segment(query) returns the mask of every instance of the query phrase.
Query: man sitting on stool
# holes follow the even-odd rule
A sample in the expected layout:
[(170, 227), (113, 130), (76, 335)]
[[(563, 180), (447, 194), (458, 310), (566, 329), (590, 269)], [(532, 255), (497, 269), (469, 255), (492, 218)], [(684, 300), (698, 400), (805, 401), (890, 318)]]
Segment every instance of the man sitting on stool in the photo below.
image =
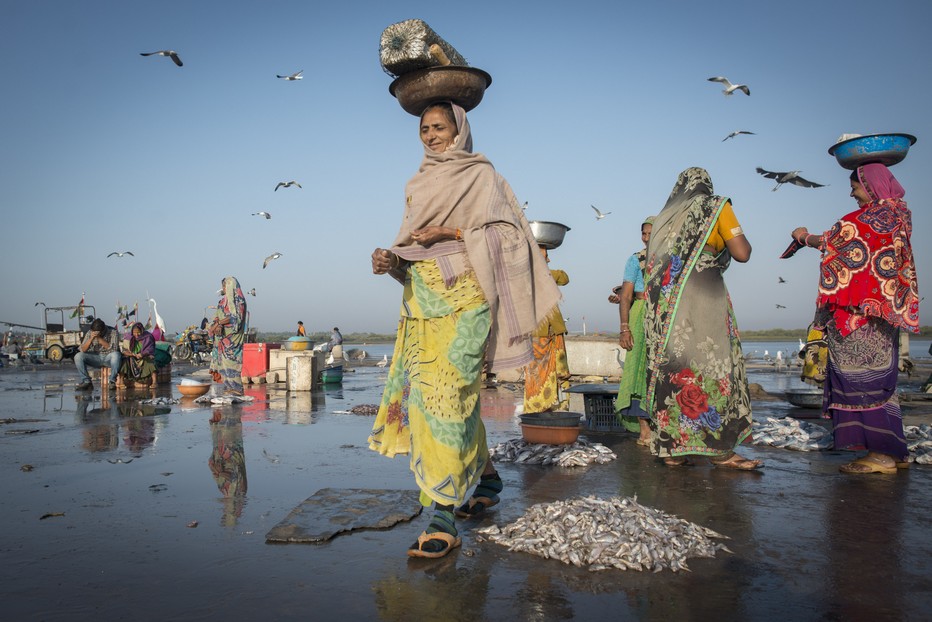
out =
[(109, 391), (115, 392), (117, 375), (121, 365), (120, 337), (116, 330), (106, 325), (102, 319), (98, 318), (93, 320), (74, 358), (75, 365), (82, 379), (81, 383), (76, 386), (76, 390), (82, 391), (92, 389), (93, 387), (87, 368), (109, 368)]

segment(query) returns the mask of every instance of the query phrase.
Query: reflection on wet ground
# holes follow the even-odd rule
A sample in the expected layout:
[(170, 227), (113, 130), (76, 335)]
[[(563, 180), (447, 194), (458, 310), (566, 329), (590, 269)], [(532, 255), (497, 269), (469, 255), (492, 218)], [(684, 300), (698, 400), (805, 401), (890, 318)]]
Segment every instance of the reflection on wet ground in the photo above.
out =
[[(185, 400), (167, 407), (140, 404), (152, 394), (75, 396), (75, 369), (66, 367), (0, 374), (0, 468), (0, 550), (3, 560), (4, 614), (9, 619), (220, 619), (432, 619), (475, 620), (648, 619), (834, 620), (926, 618), (932, 601), (932, 544), (929, 540), (932, 467), (915, 466), (894, 476), (843, 477), (836, 468), (850, 457), (844, 452), (793, 452), (765, 447), (746, 447), (745, 454), (767, 462), (761, 473), (716, 470), (705, 464), (675, 470), (662, 466), (626, 435), (585, 433), (587, 440), (606, 444), (619, 455), (615, 462), (577, 469), (502, 463), (503, 501), (480, 520), (458, 522), (464, 547), (442, 560), (409, 560), (404, 551), (429, 521), (429, 513), (390, 529), (352, 532), (320, 544), (266, 544), (265, 534), (316, 491), (327, 488), (396, 489), (414, 486), (405, 457), (388, 460), (368, 450), (366, 439), (373, 417), (346, 414), (354, 405), (378, 403), (385, 374), (376, 367), (361, 367), (346, 375), (342, 386), (297, 395), (264, 385), (250, 385), (251, 405), (212, 407)], [(513, 522), (532, 504), (582, 496), (626, 496), (728, 535), (732, 555), (690, 560), (691, 573), (592, 572), (476, 541), (476, 527)], [(491, 444), (520, 436), (514, 409), (521, 402), (520, 386), (486, 389), (481, 402)], [(795, 375), (749, 370), (749, 380), (776, 394), (801, 385)], [(754, 401), (755, 416), (785, 416), (797, 410), (781, 399)], [(906, 412), (914, 422), (932, 420), (927, 408)], [(170, 396), (174, 387), (164, 387), (156, 395)]]

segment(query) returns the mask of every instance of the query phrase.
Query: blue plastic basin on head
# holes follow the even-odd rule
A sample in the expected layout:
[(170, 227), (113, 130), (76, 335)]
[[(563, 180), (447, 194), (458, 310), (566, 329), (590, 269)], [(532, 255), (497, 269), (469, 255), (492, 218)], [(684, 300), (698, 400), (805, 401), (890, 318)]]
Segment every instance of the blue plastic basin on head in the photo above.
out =
[(911, 145), (917, 141), (916, 137), (908, 134), (896, 133), (898, 134), (876, 134), (860, 136), (839, 142), (829, 148), (828, 153), (834, 156), (838, 162), (844, 169), (852, 170), (867, 163), (881, 163), (887, 166), (891, 166), (900, 162), (905, 158)]

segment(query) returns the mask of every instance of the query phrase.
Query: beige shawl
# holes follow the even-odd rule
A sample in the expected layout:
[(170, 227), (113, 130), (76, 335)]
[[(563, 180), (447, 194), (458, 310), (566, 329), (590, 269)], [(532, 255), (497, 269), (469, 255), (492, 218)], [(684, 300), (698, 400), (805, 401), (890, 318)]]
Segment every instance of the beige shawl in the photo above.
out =
[[(407, 261), (436, 259), (448, 284), (452, 284), (458, 276), (472, 269), (490, 305), (493, 319), (486, 358), (493, 372), (521, 367), (533, 360), (530, 336), (538, 325), (557, 304), (561, 296), (539, 251), (523, 212), (511, 188), (484, 155), (473, 153), (470, 128), (464, 109), (453, 104), (459, 134), (451, 147), (443, 153), (436, 153), (425, 147), (425, 156), (417, 174), (407, 184), (404, 218), (398, 235), (390, 250)], [(450, 240), (424, 247), (413, 241), (410, 232), (427, 226), (443, 226), (462, 230), (463, 241)]]

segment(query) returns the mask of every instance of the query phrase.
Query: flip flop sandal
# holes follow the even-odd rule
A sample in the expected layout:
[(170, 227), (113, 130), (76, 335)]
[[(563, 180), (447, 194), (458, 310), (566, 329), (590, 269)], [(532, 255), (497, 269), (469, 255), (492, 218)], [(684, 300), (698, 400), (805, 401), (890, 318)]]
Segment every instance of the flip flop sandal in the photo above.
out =
[(763, 466), (760, 461), (748, 459), (742, 457), (735, 453), (726, 460), (720, 461), (711, 461), (714, 467), (727, 468), (736, 470), (749, 471), (757, 470)]
[(455, 516), (462, 518), (475, 517), (481, 515), (487, 509), (497, 505), (501, 500), (497, 497), (493, 498), (485, 497), (476, 497), (474, 496), (454, 511)]
[(875, 473), (888, 474), (895, 474), (898, 470), (896, 465), (892, 466), (888, 466), (874, 459), (865, 457), (841, 466), (838, 471), (847, 474), (871, 474)]
[[(430, 533), (425, 531), (419, 535), (417, 541), (409, 547), (407, 553), (409, 557), (428, 558), (440, 558), (445, 556), (453, 549), (461, 545), (461, 538), (441, 531)], [(431, 541), (444, 543), (445, 547), (438, 551), (432, 551), (424, 550), (424, 544)]]

